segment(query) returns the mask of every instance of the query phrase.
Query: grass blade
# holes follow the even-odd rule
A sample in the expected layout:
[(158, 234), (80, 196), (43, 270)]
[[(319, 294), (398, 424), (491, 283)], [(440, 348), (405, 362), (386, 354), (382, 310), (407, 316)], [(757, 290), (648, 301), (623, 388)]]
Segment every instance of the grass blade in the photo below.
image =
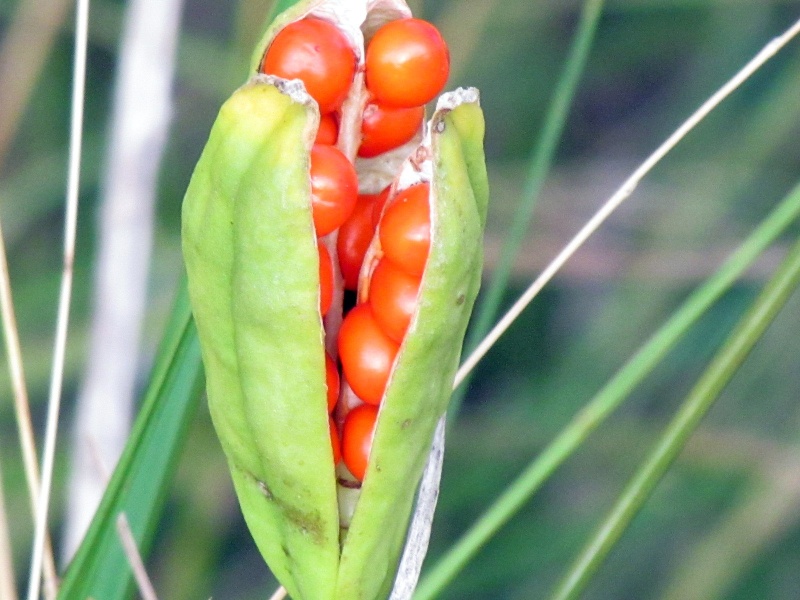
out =
[[(23, 462), (31, 505), (32, 514), (35, 515), (40, 493), (40, 485), (37, 453), (21, 351), (16, 315), (13, 302), (6, 251), (6, 243), (0, 225), (0, 311), (2, 315), (3, 333), (13, 391), (15, 412)], [(55, 598), (57, 589), (57, 576), (51, 538), (46, 530), (43, 542), (42, 557), (45, 597), (49, 599)]]
[(757, 342), (800, 283), (800, 241), (791, 251), (751, 307), (738, 324), (690, 393), (656, 445), (622, 493), (602, 523), (578, 557), (553, 595), (553, 600), (565, 600), (577, 598), (644, 503), (649, 497), (694, 430)]
[(433, 599), (477, 553), (484, 544), (521, 508), (546, 480), (620, 404), (674, 346), (700, 316), (718, 299), (771, 243), (792, 223), (800, 216), (800, 186), (798, 186), (774, 209), (717, 272), (695, 291), (671, 317), (610, 380), (506, 490), (472, 527), (457, 541), (424, 578), (419, 586), (415, 600)]
[[(556, 149), (564, 128), (580, 78), (584, 70), (597, 28), (604, 2), (600, 0), (587, 0), (584, 4), (573, 43), (544, 121), (542, 132), (531, 159), (523, 193), (517, 208), (492, 277), (480, 303), (465, 344), (468, 353), (472, 351), (489, 331), (497, 314), (510, 277), (513, 264), (530, 226), (537, 200), (551, 166)], [(470, 373), (453, 394), (449, 408), (449, 422), (453, 422), (457, 416), (469, 383)]]
[(106, 600), (121, 600), (126, 597), (132, 583), (132, 575), (116, 530), (117, 516), (124, 512), (140, 549), (146, 553), (189, 420), (203, 389), (204, 382), (199, 345), (190, 309), (184, 279), (152, 374), (146, 396), (132, 433), (89, 530), (67, 572), (59, 596), (63, 600), (90, 597)]
[(76, 25), (73, 70), (69, 146), (69, 160), (64, 229), (63, 265), (56, 323), (56, 328), (41, 473), (40, 490), (35, 513), (35, 527), (29, 577), (28, 600), (38, 600), (42, 581), (47, 573), (43, 570), (44, 556), (48, 549), (48, 519), (64, 373), (64, 367), (73, 283), (75, 248), (77, 233), (78, 201), (83, 135), (84, 103), (86, 88), (86, 76), (89, 0), (78, 0), (75, 21)]

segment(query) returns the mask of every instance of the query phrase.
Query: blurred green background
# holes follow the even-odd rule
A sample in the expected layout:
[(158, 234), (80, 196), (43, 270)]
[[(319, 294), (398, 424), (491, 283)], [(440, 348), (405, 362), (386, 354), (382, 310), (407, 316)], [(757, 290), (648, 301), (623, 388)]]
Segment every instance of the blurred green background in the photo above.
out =
[[(479, 365), (449, 439), (439, 505), (428, 563), (432, 564), (671, 312), (798, 181), (800, 163), (800, 40), (796, 40), (715, 112), (654, 170), (624, 207), (581, 250)], [(791, 302), (742, 368), (586, 592), (586, 598), (800, 598), (800, 300)], [(756, 52), (800, 16), (800, 2), (729, 0), (608, 0), (561, 142), (505, 297), (509, 305), (606, 198), (673, 129)], [(476, 557), (441, 597), (519, 599), (545, 597), (604, 513), (791, 240), (774, 248), (714, 307), (625, 404)], [(416, 15), (439, 24), (452, 49), (453, 73), (450, 84), (479, 86), (487, 122), (486, 148), (492, 193), (487, 238), (486, 278), (490, 277), (523, 187), (530, 156), (575, 31), (580, 2), (547, 0), (466, 1), (419, 0), (410, 3)], [(60, 274), (73, 32), (71, 13), (62, 24), (0, 168), (0, 206), (35, 423), (43, 427)], [(243, 79), (249, 54), (271, 2), (185, 0), (169, 140), (160, 173), (157, 224), (143, 349), (142, 388), (180, 276), (179, 223), (181, 197), (220, 103)], [(148, 566), (161, 599), (266, 598), (275, 585), (245, 530), (204, 405), (195, 415)], [(74, 295), (61, 432), (67, 432), (86, 355), (98, 197), (125, 1), (94, 1), (91, 10), (84, 156)], [(32, 533), (6, 368), (0, 370), (0, 452), (20, 585), (25, 577)], [(53, 513), (56, 543), (63, 504), (69, 435), (61, 435)], [(0, 3), (0, 37), (9, 29), (20, 0)]]

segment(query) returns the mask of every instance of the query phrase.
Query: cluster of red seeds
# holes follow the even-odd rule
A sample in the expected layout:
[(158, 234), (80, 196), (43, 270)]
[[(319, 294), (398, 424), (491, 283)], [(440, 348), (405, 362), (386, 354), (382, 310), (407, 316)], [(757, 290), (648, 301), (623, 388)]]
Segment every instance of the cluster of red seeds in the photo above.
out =
[[(310, 159), (313, 222), (318, 239), (338, 230), (336, 249), (345, 289), (356, 290), (365, 254), (377, 229), (381, 251), (367, 289), (367, 301), (358, 304), (345, 315), (337, 341), (342, 368), (350, 387), (363, 404), (336, 414), (342, 421), (341, 440), (333, 419), (329, 419), (335, 463), (342, 459), (350, 472), (363, 481), (379, 406), (398, 351), (415, 310), (421, 279), (429, 253), (430, 239), (429, 184), (414, 185), (389, 200), (389, 188), (376, 195), (358, 195), (358, 177), (352, 164), (337, 147), (339, 114), (353, 82), (357, 66), (356, 56), (345, 35), (332, 23), (318, 18), (308, 18), (292, 23), (279, 32), (268, 49), (262, 65), (262, 72), (290, 79), (301, 79), (321, 110), (320, 125)], [(408, 143), (419, 130), (424, 116), (424, 106), (443, 89), (449, 70), (448, 50), (436, 27), (424, 21), (410, 18), (393, 21), (379, 28), (366, 47), (365, 75), (368, 98), (364, 108), (358, 156), (372, 158)], [(320, 272), (320, 311), (324, 317), (329, 310), (333, 299), (334, 277), (333, 261), (325, 244), (318, 240)], [(329, 413), (335, 410), (340, 388), (340, 378), (335, 361), (326, 354), (326, 375)]]

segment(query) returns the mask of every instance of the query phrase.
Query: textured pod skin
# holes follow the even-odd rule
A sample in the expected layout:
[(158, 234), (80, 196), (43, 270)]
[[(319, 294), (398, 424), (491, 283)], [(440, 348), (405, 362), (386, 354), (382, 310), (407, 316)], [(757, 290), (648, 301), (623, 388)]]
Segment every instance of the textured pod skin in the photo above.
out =
[(189, 292), (201, 343), (211, 415), (226, 456), (245, 519), (262, 554), (279, 580), (296, 599), (325, 599), (333, 596), (339, 559), (338, 520), (333, 461), (328, 432), (322, 322), (319, 313), (318, 255), (309, 206), (310, 190), (308, 157), (318, 118), (314, 103), (298, 103), (258, 77), (239, 90), (223, 105), (194, 173), (183, 204), (183, 249), (189, 280)]

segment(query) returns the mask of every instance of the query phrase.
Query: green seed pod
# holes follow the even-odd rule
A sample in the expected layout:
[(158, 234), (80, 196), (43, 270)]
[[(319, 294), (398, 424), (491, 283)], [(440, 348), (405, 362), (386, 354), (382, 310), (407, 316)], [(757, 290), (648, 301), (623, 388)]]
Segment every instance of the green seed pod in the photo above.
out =
[[(267, 564), (295, 600), (374, 600), (388, 597), (402, 552), (417, 489), (438, 423), (446, 410), (469, 316), (480, 282), (483, 231), (488, 193), (482, 146), (484, 125), (476, 90), (459, 90), (441, 97), (422, 144), (403, 162), (413, 144), (393, 152), (391, 157), (356, 161), (363, 192), (378, 191), (397, 173), (392, 189), (402, 189), (422, 181), (430, 182), (431, 246), (418, 297), (418, 305), (395, 362), (381, 405), (366, 476), (359, 491), (337, 495), (337, 479), (330, 442), (326, 402), (325, 349), (333, 347), (341, 318), (341, 292), (338, 297), (338, 315), (319, 316), (319, 257), (311, 211), (310, 152), (319, 122), (319, 110), (300, 82), (259, 75), (237, 90), (221, 109), (188, 188), (183, 207), (183, 249), (189, 280), (189, 291), (205, 364), (210, 412), (228, 463), (245, 520)], [(358, 120), (349, 108), (363, 106), (363, 86), (360, 72), (342, 111), (339, 147), (352, 159), (357, 145)], [(362, 270), (361, 280), (367, 282), (380, 251), (376, 235)], [(337, 4), (317, 1), (293, 7), (293, 15), (276, 18), (278, 24), (308, 14), (308, 8)], [(407, 15), (396, 1), (371, 1), (383, 8), (384, 19)], [(352, 9), (346, 18), (370, 19), (365, 11)], [(262, 41), (262, 52), (274, 30)]]
[(191, 300), (203, 354), (211, 415), (229, 465), (245, 518), (261, 551), (276, 576), (295, 598), (332, 598), (339, 561), (338, 516), (332, 453), (329, 441), (324, 363), (324, 333), (319, 311), (318, 255), (310, 211), (309, 155), (318, 119), (316, 108), (300, 88), (277, 87), (260, 77), (242, 87), (223, 105), (192, 178), (183, 205), (182, 240)]

